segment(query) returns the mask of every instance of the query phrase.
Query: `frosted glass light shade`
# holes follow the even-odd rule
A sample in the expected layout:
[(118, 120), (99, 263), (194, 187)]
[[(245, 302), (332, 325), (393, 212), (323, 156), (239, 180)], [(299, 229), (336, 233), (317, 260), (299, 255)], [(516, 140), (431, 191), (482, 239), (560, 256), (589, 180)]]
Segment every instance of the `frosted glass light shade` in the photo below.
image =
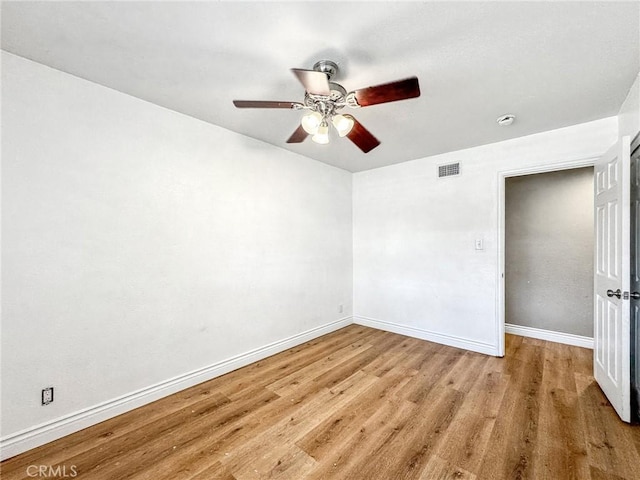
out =
[(350, 132), (354, 125), (354, 121), (352, 117), (338, 114), (333, 116), (332, 122), (338, 133), (340, 137), (344, 137)]
[(310, 112), (302, 117), (301, 124), (304, 130), (309, 134), (313, 135), (317, 133), (323, 119), (321, 114), (317, 112)]
[(329, 132), (328, 124), (323, 121), (317, 129), (317, 133), (313, 135), (312, 139), (315, 143), (322, 144), (329, 144), (329, 137), (328, 130)]

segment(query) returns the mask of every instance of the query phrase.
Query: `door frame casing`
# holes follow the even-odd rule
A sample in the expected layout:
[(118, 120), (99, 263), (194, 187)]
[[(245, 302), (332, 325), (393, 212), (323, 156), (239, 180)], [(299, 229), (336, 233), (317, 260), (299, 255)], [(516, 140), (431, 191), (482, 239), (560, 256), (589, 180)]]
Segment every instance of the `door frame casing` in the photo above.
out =
[(497, 274), (498, 284), (496, 303), (497, 318), (496, 323), (496, 332), (498, 340), (497, 350), (500, 357), (505, 356), (505, 280), (504, 276), (505, 270), (505, 213), (506, 209), (505, 194), (505, 190), (506, 178), (566, 170), (585, 167), (593, 167), (596, 161), (601, 155), (596, 156), (582, 157), (577, 159), (551, 164), (525, 167), (501, 171), (498, 172), (498, 262)]

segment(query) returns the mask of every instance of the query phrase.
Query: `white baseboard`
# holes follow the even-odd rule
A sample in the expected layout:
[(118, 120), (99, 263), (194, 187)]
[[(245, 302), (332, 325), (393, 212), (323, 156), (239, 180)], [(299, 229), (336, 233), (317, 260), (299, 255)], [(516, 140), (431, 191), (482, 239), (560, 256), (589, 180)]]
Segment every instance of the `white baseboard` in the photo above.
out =
[(505, 332), (511, 334), (544, 340), (592, 349), (594, 348), (594, 342), (592, 337), (588, 337), (565, 333), (529, 327), (510, 324), (505, 324)]
[(353, 323), (395, 333), (425, 340), (449, 346), (463, 349), (494, 356), (499, 356), (498, 347), (494, 345), (463, 338), (430, 331), (413, 327), (375, 319), (361, 316), (353, 316)]
[(219, 376), (344, 327), (353, 323), (352, 317), (345, 317), (338, 320), (236, 356), (197, 370), (192, 371), (97, 405), (9, 435), (0, 439), (0, 460), (6, 459), (116, 416), (187, 388)]

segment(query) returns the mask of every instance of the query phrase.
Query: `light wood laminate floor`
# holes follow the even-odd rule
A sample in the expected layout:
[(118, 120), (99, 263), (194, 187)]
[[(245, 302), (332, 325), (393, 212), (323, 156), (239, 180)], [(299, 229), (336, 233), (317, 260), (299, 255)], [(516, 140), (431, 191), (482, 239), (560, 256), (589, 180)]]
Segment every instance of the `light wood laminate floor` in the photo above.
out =
[(96, 480), (154, 479), (241, 480), (249, 479), (324, 480), (474, 479), (631, 480), (640, 479), (640, 427), (621, 423), (592, 377), (592, 352), (586, 349), (508, 335), (506, 358), (496, 358), (355, 325), (343, 329), (94, 426), (1, 463), (3, 480), (29, 479), (29, 465), (64, 467), (67, 475), (78, 472), (74, 478)]

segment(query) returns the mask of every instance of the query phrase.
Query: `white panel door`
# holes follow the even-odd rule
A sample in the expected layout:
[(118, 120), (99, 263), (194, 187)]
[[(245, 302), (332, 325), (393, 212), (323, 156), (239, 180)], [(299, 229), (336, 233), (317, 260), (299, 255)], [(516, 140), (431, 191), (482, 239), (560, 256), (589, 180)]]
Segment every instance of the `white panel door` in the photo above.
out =
[(622, 420), (630, 422), (630, 325), (629, 321), (630, 245), (629, 221), (630, 217), (630, 144), (629, 137), (624, 137), (620, 143), (615, 145), (595, 163), (594, 178), (595, 259), (594, 278), (594, 377)]

